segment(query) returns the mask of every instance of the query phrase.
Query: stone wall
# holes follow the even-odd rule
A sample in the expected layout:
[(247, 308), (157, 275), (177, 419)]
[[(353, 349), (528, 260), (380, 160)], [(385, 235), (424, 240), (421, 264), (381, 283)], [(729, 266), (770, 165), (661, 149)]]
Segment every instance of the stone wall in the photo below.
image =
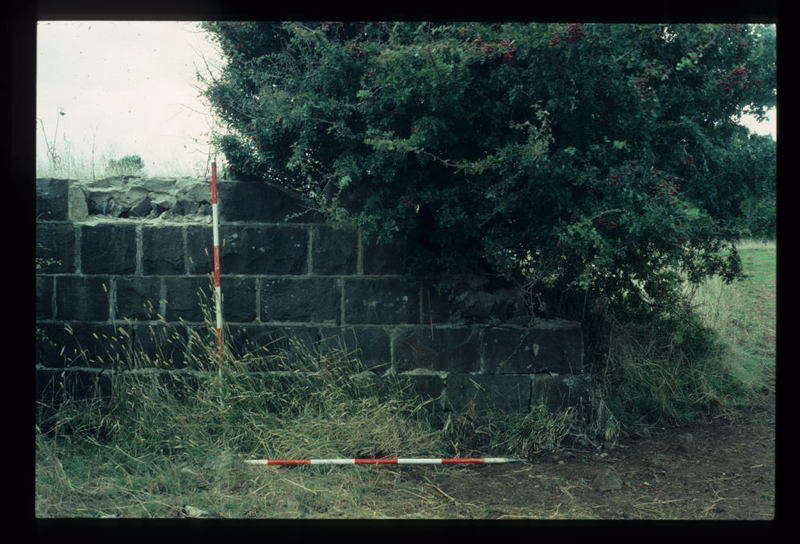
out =
[[(405, 376), (440, 411), (495, 407), (508, 411), (521, 411), (542, 400), (555, 407), (573, 403), (586, 390), (582, 371), (583, 349), (580, 323), (561, 320), (536, 320), (532, 327), (505, 311), (502, 300), (488, 303), (503, 316), (470, 315), (463, 304), (442, 298), (424, 282), (402, 276), (402, 248), (367, 244), (357, 230), (335, 230), (288, 192), (267, 183), (222, 180), (219, 186), (223, 314), (231, 349), (240, 351), (246, 342), (256, 346), (277, 345), (287, 336), (298, 338), (315, 350), (339, 345), (356, 352), (376, 379), (388, 372)], [(37, 255), (44, 264), (36, 273), (36, 326), (48, 337), (37, 339), (37, 371), (42, 383), (68, 369), (90, 375), (109, 365), (106, 352), (114, 342), (125, 341), (168, 360), (175, 370), (186, 366), (190, 338), (213, 345), (198, 292), (211, 302), (212, 236), (208, 181), (120, 178), (93, 183), (51, 179), (37, 179)], [(153, 335), (164, 333), (175, 341), (154, 341)]]

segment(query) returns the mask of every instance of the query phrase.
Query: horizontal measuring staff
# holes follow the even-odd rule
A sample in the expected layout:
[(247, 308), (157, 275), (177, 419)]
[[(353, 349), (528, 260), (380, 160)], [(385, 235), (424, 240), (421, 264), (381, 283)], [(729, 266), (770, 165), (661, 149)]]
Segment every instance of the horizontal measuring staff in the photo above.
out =
[(248, 464), (261, 465), (321, 465), (326, 464), (349, 465), (372, 464), (464, 464), (483, 463), (487, 464), (498, 463), (524, 462), (526, 460), (519, 458), (503, 458), (411, 458), (343, 459), (280, 459), (258, 460), (245, 460), (244, 462)]

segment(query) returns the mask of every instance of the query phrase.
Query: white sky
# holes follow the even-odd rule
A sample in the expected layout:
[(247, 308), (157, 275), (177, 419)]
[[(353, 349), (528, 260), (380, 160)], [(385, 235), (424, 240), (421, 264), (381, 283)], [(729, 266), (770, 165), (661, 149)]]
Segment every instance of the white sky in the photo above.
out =
[[(209, 153), (208, 134), (215, 121), (200, 98), (195, 66), (205, 70), (204, 57), (210, 66), (218, 66), (224, 62), (195, 22), (111, 21), (40, 21), (37, 27), (37, 175), (48, 175), (48, 161), (42, 123), (51, 146), (54, 142), (72, 176), (90, 177), (93, 163), (98, 175), (108, 159), (117, 159), (130, 154), (138, 154), (144, 161), (147, 174), (153, 176), (204, 176)], [(774, 114), (770, 122), (758, 125), (751, 119), (743, 119), (745, 124), (757, 133), (770, 133), (777, 138)]]
[(43, 123), (50, 144), (56, 135), (56, 149), (79, 170), (90, 171), (94, 138), (94, 164), (99, 169), (108, 159), (133, 154), (142, 156), (148, 175), (202, 175), (205, 169), (209, 147), (207, 143), (212, 117), (200, 98), (195, 65), (205, 71), (204, 56), (210, 65), (219, 65), (222, 61), (195, 22), (99, 21), (81, 22), (39, 21), (37, 38), (37, 173), (48, 165), (45, 140), (39, 118)]

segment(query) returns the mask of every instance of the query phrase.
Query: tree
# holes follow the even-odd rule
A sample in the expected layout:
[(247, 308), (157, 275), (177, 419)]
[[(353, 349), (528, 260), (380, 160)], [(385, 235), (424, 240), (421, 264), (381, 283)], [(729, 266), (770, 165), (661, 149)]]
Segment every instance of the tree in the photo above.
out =
[(580, 289), (623, 307), (650, 307), (674, 299), (681, 276), (696, 282), (715, 273), (732, 280), (742, 273), (733, 244), (742, 233), (743, 202), (756, 197), (763, 183), (746, 174), (756, 143), (734, 119), (746, 108), (762, 118), (775, 102), (775, 27), (761, 25), (651, 24), (351, 23), (210, 22), (202, 24), (218, 41), (229, 62), (219, 77), (208, 80), (205, 94), (230, 131), (216, 142), (240, 178), (271, 179), (308, 197), (332, 217), (361, 227), (369, 238), (410, 243), (409, 265), (412, 272), (438, 274), (479, 273), (519, 283), (535, 279), (538, 286), (561, 290)]
[(746, 235), (765, 239), (776, 239), (776, 206), (777, 202), (776, 193), (776, 142), (768, 135), (753, 135), (748, 136), (745, 142), (741, 142), (741, 152), (739, 156), (739, 163), (734, 175), (741, 177), (741, 182), (750, 186), (750, 190), (748, 194), (740, 203), (742, 218), (739, 224), (742, 230)]

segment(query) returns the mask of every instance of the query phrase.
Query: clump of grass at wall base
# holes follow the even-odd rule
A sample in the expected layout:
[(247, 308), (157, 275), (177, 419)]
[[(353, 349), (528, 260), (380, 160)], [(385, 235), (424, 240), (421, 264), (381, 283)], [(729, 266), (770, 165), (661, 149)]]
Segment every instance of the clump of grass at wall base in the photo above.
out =
[[(113, 369), (110, 392), (99, 382), (80, 395), (71, 388), (69, 372), (53, 383), (40, 400), (37, 433), (36, 511), (38, 516), (117, 516), (172, 517), (180, 514), (181, 502), (190, 494), (194, 505), (220, 516), (296, 517), (305, 513), (357, 514), (370, 507), (359, 504), (359, 496), (367, 489), (393, 481), (391, 471), (328, 472), (318, 470), (299, 478), (275, 478), (264, 491), (264, 469), (246, 467), (242, 458), (277, 458), (435, 455), (442, 452), (437, 436), (420, 409), (421, 403), (396, 380), (384, 379), (380, 388), (366, 378), (360, 361), (341, 349), (318, 353), (294, 338), (279, 350), (273, 344), (237, 357), (225, 356), (223, 373), (218, 373), (213, 333), (169, 336), (155, 327), (156, 344), (183, 347), (191, 355), (186, 368), (178, 372), (167, 372), (170, 362), (131, 343), (122, 327), (118, 337), (108, 341), (108, 356), (93, 363)], [(279, 371), (276, 375), (252, 370), (266, 365)], [(307, 492), (314, 487), (324, 487), (327, 491)], [(214, 331), (207, 313), (208, 331)]]
[[(285, 478), (242, 464), (244, 458), (448, 457), (454, 453), (478, 453), (468, 445), (467, 429), (444, 431), (431, 421), (422, 401), (401, 381), (389, 373), (377, 381), (354, 355), (343, 350), (317, 351), (293, 337), (234, 356), (226, 349), (222, 373), (218, 373), (214, 329), (206, 300), (199, 301), (205, 310), (207, 334), (193, 329), (188, 337), (153, 327), (156, 347), (175, 346), (190, 354), (186, 368), (170, 373), (166, 349), (148, 352), (133, 343), (123, 327), (108, 343), (108, 355), (93, 363), (113, 370), (110, 389), (98, 380), (86, 395), (72, 390), (67, 372), (46, 391), (38, 405), (36, 507), (37, 516), (120, 516), (169, 517), (181, 515), (182, 502), (190, 495), (193, 506), (217, 516), (255, 517), (379, 517), (405, 510), (408, 517), (425, 516), (415, 501), (414, 483), (401, 481), (397, 472), (386, 467), (354, 471), (317, 467)], [(483, 431), (489, 438), (473, 445), (502, 453), (523, 454), (557, 446), (567, 427), (548, 424), (564, 419), (544, 412), (493, 420), (495, 428)], [(379, 495), (407, 486), (407, 509), (402, 500), (375, 502)]]
[[(754, 395), (765, 388), (765, 369), (774, 365), (775, 350), (774, 341), (775, 315), (774, 280), (775, 244), (747, 242), (739, 249), (750, 277), (739, 283), (727, 284), (719, 277), (710, 278), (698, 286), (686, 286), (686, 307), (676, 315), (646, 323), (619, 323), (610, 318), (608, 351), (605, 359), (595, 371), (602, 395), (615, 417), (627, 425), (672, 424), (689, 423), (710, 417), (735, 415), (736, 409), (750, 403)], [(753, 268), (754, 251), (764, 260), (761, 271)], [(771, 291), (763, 285), (772, 285)]]

